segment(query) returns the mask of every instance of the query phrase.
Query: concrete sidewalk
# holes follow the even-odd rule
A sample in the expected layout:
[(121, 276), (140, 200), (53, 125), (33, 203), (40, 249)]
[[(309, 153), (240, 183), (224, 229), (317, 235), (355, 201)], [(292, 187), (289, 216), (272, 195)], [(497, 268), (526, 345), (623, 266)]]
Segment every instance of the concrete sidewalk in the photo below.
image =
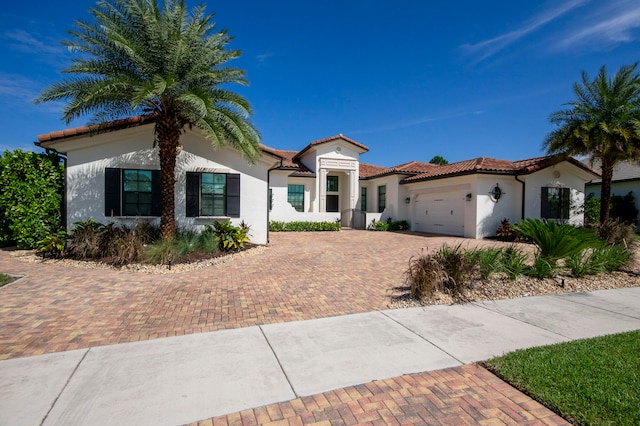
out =
[(0, 361), (0, 424), (23, 425), (116, 424), (176, 425), (379, 379), (456, 366), (482, 360), (520, 348), (550, 344), (574, 339), (640, 329), (640, 288), (623, 289), (526, 298), (460, 305), (390, 310), (189, 335)]

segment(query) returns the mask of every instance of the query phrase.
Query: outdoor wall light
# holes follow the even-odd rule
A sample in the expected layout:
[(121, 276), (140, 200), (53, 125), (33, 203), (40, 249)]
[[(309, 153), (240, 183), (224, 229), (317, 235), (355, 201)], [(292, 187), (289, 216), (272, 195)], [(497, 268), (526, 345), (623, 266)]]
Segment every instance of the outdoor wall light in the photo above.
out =
[(405, 203), (408, 204), (412, 201), (411, 200), (410, 197), (406, 197), (405, 199)]
[(496, 184), (491, 190), (489, 193), (489, 195), (492, 201), (497, 202), (498, 202), (504, 193), (497, 183)]
[(467, 193), (465, 199), (466, 197), (466, 201), (468, 202), (472, 200), (472, 193)]

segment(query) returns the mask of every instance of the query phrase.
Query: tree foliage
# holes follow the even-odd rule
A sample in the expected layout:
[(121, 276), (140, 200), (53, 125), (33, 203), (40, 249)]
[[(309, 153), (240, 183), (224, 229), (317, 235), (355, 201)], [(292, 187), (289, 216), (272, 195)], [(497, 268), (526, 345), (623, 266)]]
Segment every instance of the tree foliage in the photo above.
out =
[(50, 234), (55, 233), (61, 229), (61, 207), (64, 179), (64, 167), (57, 155), (52, 153), (42, 154), (17, 150), (5, 151), (0, 160), (0, 246), (15, 244), (20, 248), (34, 248), (36, 243)]
[(440, 165), (446, 165), (450, 163), (443, 157), (439, 155), (435, 155), (428, 163)]
[(604, 223), (609, 217), (609, 207), (611, 199), (611, 182), (615, 165), (622, 161), (640, 159), (640, 77), (636, 71), (637, 65), (621, 67), (612, 79), (608, 79), (606, 67), (603, 66), (597, 76), (592, 81), (585, 71), (582, 75), (582, 82), (574, 85), (575, 100), (565, 104), (569, 107), (551, 114), (550, 121), (559, 127), (547, 136), (544, 145), (548, 154), (558, 154), (566, 156), (581, 155), (588, 155), (601, 162), (602, 172), (602, 186), (600, 210), (600, 221)]
[(70, 31), (71, 39), (63, 42), (71, 51), (79, 53), (64, 73), (71, 76), (50, 86), (36, 101), (67, 101), (62, 118), (68, 123), (73, 119), (86, 115), (92, 116), (91, 122), (100, 123), (132, 115), (151, 114), (155, 120), (155, 134), (160, 160), (162, 197), (161, 232), (164, 239), (174, 238), (176, 232), (174, 191), (175, 183), (175, 166), (182, 132), (187, 127), (194, 126), (199, 128), (215, 148), (228, 145), (253, 163), (261, 155), (258, 132), (249, 120), (251, 109), (246, 99), (227, 89), (229, 83), (247, 84), (244, 71), (229, 67), (226, 63), (240, 56), (240, 51), (226, 49), (231, 37), (224, 31), (216, 31), (212, 14), (206, 14), (204, 4), (188, 11), (183, 0), (108, 0), (99, 2), (89, 13), (93, 16), (94, 23), (79, 21), (74, 23), (74, 30)]

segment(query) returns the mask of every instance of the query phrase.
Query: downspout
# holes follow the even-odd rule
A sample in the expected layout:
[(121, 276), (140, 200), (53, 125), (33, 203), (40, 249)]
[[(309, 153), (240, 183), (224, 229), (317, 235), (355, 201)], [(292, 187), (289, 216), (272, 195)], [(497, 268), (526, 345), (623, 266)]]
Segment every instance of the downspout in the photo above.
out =
[(525, 181), (520, 180), (518, 175), (516, 174), (514, 179), (522, 184), (522, 189), (521, 210), (521, 220), (525, 220), (525, 198), (526, 188)]

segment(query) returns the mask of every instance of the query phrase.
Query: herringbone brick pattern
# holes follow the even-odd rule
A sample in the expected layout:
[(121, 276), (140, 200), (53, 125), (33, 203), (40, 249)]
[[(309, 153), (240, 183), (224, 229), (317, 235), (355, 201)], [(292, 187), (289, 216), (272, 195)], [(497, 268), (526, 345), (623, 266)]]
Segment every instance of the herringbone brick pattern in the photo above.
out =
[(194, 423), (190, 426), (236, 426), (263, 425), (274, 426), (319, 425), (486, 425), (568, 425), (571, 424), (545, 407), (531, 399), (478, 365), (466, 365), (460, 367), (381, 380), (284, 402), (242, 411)]
[(27, 275), (12, 285), (0, 288), (0, 360), (31, 355), (225, 329), (373, 311), (387, 308), (394, 287), (403, 286), (403, 273), (410, 257), (425, 247), (437, 249), (446, 241), (452, 244), (478, 245), (495, 244), (491, 242), (384, 232), (343, 231), (322, 233), (271, 233), (271, 242), (264, 252), (234, 259), (229, 262), (189, 272), (163, 275), (96, 269), (88, 269), (51, 264), (29, 263), (15, 259), (9, 251), (0, 250), (0, 272)]

